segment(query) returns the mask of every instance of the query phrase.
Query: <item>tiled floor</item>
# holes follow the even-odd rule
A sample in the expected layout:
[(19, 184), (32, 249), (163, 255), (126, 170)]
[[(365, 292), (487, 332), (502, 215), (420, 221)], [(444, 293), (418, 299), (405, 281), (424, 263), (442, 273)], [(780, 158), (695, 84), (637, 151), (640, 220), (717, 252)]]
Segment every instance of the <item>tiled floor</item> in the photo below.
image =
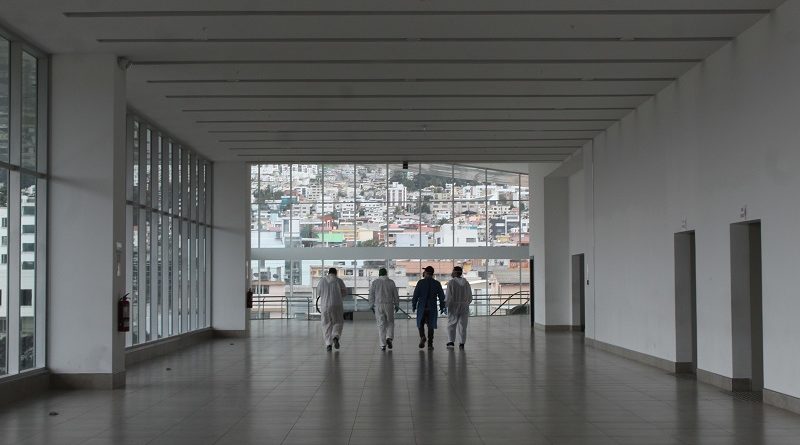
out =
[(484, 444), (800, 444), (800, 416), (757, 403), (737, 400), (719, 390), (584, 346), (580, 334), (531, 332), (527, 317), (471, 318), (467, 351), (446, 351), (443, 330), (439, 330), (435, 351), (418, 351), (415, 330), (411, 321), (399, 321), (394, 351), (380, 352), (373, 322), (347, 322), (340, 351), (324, 352), (318, 322), (262, 320), (254, 323), (251, 340), (217, 340), (171, 356), (129, 368), (126, 390), (58, 392), (0, 409), (0, 443), (5, 444), (212, 444)]

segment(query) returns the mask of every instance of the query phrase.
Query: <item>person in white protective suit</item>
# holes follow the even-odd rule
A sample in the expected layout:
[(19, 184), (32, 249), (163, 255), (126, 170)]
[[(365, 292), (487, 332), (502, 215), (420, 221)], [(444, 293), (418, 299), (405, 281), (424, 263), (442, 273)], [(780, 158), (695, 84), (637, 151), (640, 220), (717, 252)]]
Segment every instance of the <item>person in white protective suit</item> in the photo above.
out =
[(463, 350), (465, 342), (469, 315), (469, 306), (472, 301), (472, 292), (470, 284), (466, 279), (462, 277), (463, 271), (461, 267), (457, 266), (453, 268), (452, 279), (448, 282), (445, 301), (448, 315), (448, 330), (449, 340), (446, 347), (453, 350), (456, 339), (456, 334), (460, 335), (459, 348)]
[(317, 293), (319, 297), (319, 308), (321, 315), (321, 319), (324, 339), (327, 351), (332, 351), (332, 345), (337, 349), (340, 349), (340, 339), (344, 322), (343, 296), (347, 295), (347, 290), (343, 281), (338, 277), (336, 268), (330, 268), (327, 276), (321, 279), (317, 287)]
[(371, 283), (369, 291), (369, 300), (370, 306), (375, 314), (378, 331), (381, 350), (392, 349), (393, 345), (394, 331), (394, 315), (399, 309), (399, 296), (395, 282), (387, 276), (387, 271), (384, 267), (379, 270), (379, 277)]

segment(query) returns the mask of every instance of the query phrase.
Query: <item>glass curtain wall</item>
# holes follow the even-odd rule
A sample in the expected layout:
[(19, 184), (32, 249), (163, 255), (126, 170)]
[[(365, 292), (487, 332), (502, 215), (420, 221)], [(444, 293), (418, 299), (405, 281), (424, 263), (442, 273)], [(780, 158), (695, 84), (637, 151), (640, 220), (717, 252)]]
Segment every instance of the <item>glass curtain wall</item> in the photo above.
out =
[(455, 247), (524, 246), (529, 244), (528, 175), (447, 164), (412, 164), (406, 170), (399, 165), (374, 164), (370, 165), (337, 164), (327, 165), (284, 164), (252, 164), (251, 169), (251, 237), (253, 248), (318, 247)]
[(127, 155), (128, 287), (131, 291), (131, 330), (127, 338), (127, 346), (144, 343), (208, 327), (210, 323), (209, 257), (210, 253), (210, 182), (211, 163), (140, 117), (130, 113), (128, 117)]
[[(410, 299), (423, 267), (433, 265), (441, 281), (446, 281), (454, 265), (461, 265), (475, 292), (474, 315), (491, 315), (505, 301), (509, 307), (526, 302), (529, 283), (527, 253), (511, 260), (488, 257), (486, 248), (519, 248), (529, 245), (528, 175), (450, 164), (412, 164), (405, 168), (399, 164), (252, 164), (251, 169), (251, 249), (283, 249), (286, 259), (255, 259), (251, 261), (251, 283), (255, 298), (254, 318), (303, 317), (314, 311), (315, 285), (329, 267), (336, 267), (354, 297), (346, 305), (357, 305), (361, 296), (365, 296), (380, 267), (388, 267), (403, 299)], [(432, 260), (402, 259), (409, 253), (404, 248), (468, 248), (469, 258), (436, 259)], [(377, 256), (364, 249), (358, 259), (336, 260), (336, 250), (329, 250), (317, 260), (293, 260), (299, 249), (341, 249), (347, 252), (370, 247), (383, 248)]]
[(42, 53), (0, 30), (0, 377), (43, 367), (45, 363), (46, 239), (46, 223), (47, 151), (47, 59)]

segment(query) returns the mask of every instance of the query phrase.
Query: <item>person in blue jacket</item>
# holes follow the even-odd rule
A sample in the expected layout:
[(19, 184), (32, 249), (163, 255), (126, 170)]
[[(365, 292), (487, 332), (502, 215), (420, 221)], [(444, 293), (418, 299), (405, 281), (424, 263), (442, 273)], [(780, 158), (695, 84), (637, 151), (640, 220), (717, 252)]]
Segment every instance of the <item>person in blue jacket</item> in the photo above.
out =
[[(437, 327), (437, 298), (439, 305), (439, 311), (445, 313), (445, 295), (440, 282), (433, 278), (434, 270), (432, 266), (427, 266), (424, 270), (423, 275), (423, 279), (417, 282), (412, 299), (412, 309), (416, 311), (417, 315), (417, 326), (419, 330), (420, 338), (419, 348), (424, 348), (427, 340), (428, 349), (432, 351), (433, 347), (434, 331)], [(424, 327), (427, 325), (428, 329), (428, 334), (426, 339)]]

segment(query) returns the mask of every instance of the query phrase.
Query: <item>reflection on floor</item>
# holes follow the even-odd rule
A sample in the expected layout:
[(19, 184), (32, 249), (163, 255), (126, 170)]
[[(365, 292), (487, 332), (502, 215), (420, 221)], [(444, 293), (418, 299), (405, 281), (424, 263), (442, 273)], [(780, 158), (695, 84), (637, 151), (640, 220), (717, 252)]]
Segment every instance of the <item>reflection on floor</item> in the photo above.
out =
[(53, 392), (44, 397), (3, 408), (0, 412), (0, 443), (83, 444), (282, 444), (466, 444), (797, 444), (800, 440), (800, 416), (754, 402), (737, 400), (714, 388), (590, 348), (584, 349), (580, 334), (531, 332), (527, 317), (471, 318), (466, 351), (447, 351), (444, 330), (439, 329), (435, 351), (419, 351), (413, 321), (399, 321), (394, 351), (380, 352), (374, 324), (367, 321), (347, 322), (340, 351), (325, 353), (318, 322), (269, 320), (253, 322), (252, 338), (245, 340), (219, 340), (128, 369), (128, 388), (112, 392)]

